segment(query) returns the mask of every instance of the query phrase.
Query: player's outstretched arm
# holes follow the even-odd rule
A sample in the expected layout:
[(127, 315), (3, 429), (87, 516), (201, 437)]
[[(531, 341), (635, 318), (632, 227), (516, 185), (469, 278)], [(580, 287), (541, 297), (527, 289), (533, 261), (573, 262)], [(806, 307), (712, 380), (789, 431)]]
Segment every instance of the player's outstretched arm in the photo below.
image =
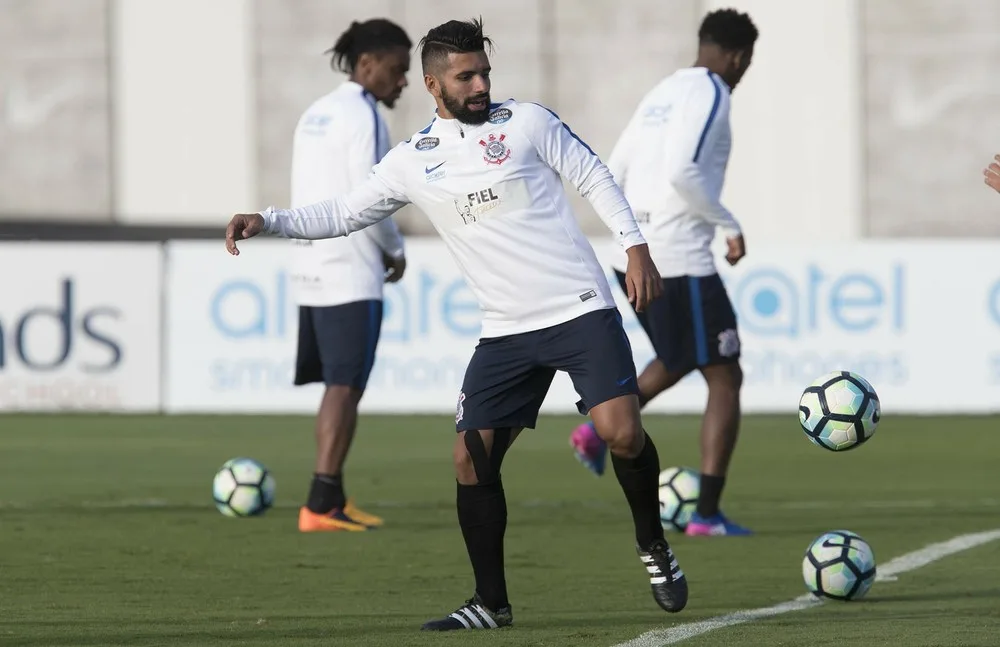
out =
[(999, 193), (1000, 193), (1000, 154), (994, 156), (994, 160), (983, 170), (985, 183)]
[(238, 214), (233, 217), (227, 229), (226, 238), (227, 250), (234, 255), (238, 255), (237, 241), (262, 234), (286, 238), (314, 240), (347, 236), (351, 233), (376, 224), (390, 216), (408, 203), (405, 194), (390, 187), (379, 173), (377, 166), (365, 182), (344, 196), (292, 209), (276, 209), (271, 207), (257, 214)]

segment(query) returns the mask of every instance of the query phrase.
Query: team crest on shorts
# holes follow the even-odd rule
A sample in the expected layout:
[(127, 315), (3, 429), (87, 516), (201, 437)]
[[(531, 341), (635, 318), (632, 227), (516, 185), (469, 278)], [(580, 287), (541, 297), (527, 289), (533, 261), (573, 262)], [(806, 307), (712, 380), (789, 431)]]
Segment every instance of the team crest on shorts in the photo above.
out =
[(484, 158), (487, 163), (499, 165), (511, 157), (511, 151), (504, 142), (505, 134), (500, 134), (498, 138), (495, 134), (490, 134), (486, 140), (480, 140), (479, 143), (484, 149)]
[(456, 424), (460, 422), (464, 416), (464, 409), (463, 405), (465, 398), (464, 392), (460, 392), (457, 404), (456, 413)]
[(719, 354), (723, 357), (731, 357), (736, 355), (740, 350), (740, 341), (737, 331), (733, 329), (727, 329), (718, 334), (719, 348), (718, 346)]

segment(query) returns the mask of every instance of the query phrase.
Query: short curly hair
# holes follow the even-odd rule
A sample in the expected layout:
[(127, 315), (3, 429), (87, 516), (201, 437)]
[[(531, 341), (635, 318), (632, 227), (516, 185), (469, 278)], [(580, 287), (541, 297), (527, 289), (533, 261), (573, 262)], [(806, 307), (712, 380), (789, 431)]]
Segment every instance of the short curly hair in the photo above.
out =
[(751, 49), (754, 45), (759, 35), (758, 30), (747, 13), (739, 13), (736, 9), (720, 9), (707, 14), (701, 24), (698, 34), (700, 45), (714, 44), (726, 50), (733, 51), (743, 51)]

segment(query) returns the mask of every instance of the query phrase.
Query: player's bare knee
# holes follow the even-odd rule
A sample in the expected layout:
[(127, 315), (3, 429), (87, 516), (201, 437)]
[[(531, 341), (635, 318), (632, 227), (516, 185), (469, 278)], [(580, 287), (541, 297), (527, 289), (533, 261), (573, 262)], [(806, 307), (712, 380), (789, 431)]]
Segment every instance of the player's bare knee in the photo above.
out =
[(328, 402), (332, 405), (340, 407), (350, 406), (357, 407), (361, 399), (362, 391), (347, 385), (335, 385), (327, 385), (324, 395), (324, 401)]
[(710, 392), (738, 394), (742, 388), (744, 376), (740, 364), (736, 362), (717, 365), (703, 368), (702, 372), (705, 377), (707, 386)]
[(610, 419), (594, 420), (596, 432), (608, 445), (609, 449), (614, 455), (625, 458), (633, 458), (641, 453), (645, 437), (638, 414), (634, 416), (621, 416)]

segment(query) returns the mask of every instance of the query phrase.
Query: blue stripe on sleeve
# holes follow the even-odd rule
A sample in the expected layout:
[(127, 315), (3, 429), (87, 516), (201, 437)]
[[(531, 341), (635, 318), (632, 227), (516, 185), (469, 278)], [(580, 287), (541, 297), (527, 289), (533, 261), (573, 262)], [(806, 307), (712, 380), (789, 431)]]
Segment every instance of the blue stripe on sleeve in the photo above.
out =
[[(373, 165), (378, 163), (380, 160), (380, 116), (376, 104), (369, 100), (368, 102), (372, 111), (374, 122), (374, 144)], [(366, 100), (368, 99), (368, 95), (366, 91), (365, 95)]]
[(550, 113), (554, 117), (561, 122), (566, 131), (577, 141), (584, 146), (585, 149), (592, 155), (597, 156), (593, 149), (577, 135), (572, 130), (566, 123), (561, 120), (557, 113), (542, 104), (535, 103), (533, 104), (541, 107)]
[(696, 150), (693, 157), (693, 162), (698, 162), (699, 158), (701, 152), (709, 131), (716, 117), (721, 100), (721, 91), (717, 83), (713, 77), (711, 71), (707, 71), (709, 80), (712, 84), (714, 89), (714, 97), (713, 104), (699, 139)]

